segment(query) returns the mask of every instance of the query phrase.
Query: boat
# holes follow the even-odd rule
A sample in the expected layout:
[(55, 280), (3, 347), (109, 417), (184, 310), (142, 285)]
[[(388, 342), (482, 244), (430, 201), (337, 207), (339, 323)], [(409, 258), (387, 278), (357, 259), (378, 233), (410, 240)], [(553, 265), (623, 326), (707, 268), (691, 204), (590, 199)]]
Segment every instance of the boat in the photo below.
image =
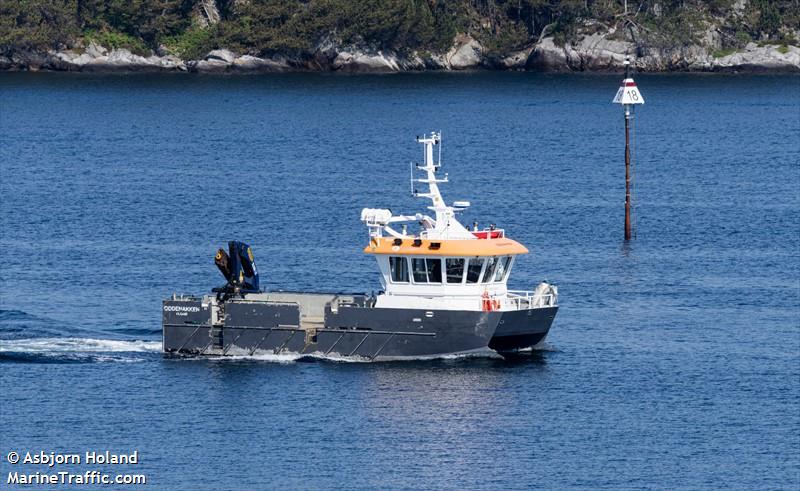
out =
[[(438, 177), (441, 166), (441, 132), (416, 137), (424, 149), (424, 163), (411, 167), (412, 194), (430, 201), (430, 214), (395, 215), (388, 209), (364, 208), (360, 217), (368, 232), (368, 242), (363, 252), (376, 258), (382, 290), (375, 294), (262, 291), (252, 249), (242, 242), (231, 241), (227, 251), (219, 249), (214, 260), (228, 283), (203, 296), (174, 294), (163, 302), (163, 350), (168, 353), (195, 356), (249, 356), (261, 354), (290, 354), (377, 361), (438, 358), (453, 355), (512, 354), (532, 349), (545, 340), (558, 310), (558, 287), (543, 281), (533, 291), (511, 291), (506, 286), (517, 258), (529, 252), (526, 247), (506, 235), (506, 231), (493, 225), (479, 230), (476, 222), (469, 228), (458, 222), (458, 216), (471, 205), (466, 200), (446, 204), (438, 185), (448, 182), (448, 176)], [(422, 193), (415, 189), (416, 185), (428, 186)]]

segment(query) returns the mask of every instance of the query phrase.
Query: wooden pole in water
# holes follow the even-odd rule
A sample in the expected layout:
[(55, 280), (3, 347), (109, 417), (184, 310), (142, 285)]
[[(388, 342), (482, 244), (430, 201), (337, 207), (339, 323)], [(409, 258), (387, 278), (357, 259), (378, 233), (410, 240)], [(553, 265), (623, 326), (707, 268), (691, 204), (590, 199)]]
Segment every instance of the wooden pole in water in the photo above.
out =
[(612, 102), (622, 105), (624, 110), (625, 126), (625, 208), (624, 231), (624, 238), (627, 242), (632, 239), (632, 230), (631, 211), (632, 207), (631, 184), (632, 177), (631, 164), (630, 133), (633, 116), (633, 106), (639, 104), (643, 104), (644, 100), (630, 74), (630, 62), (627, 56), (624, 62), (625, 72), (625, 77), (615, 97)]
[(630, 138), (629, 134), (630, 118), (630, 110), (627, 105), (625, 108), (625, 208), (624, 231), (624, 237), (626, 241), (632, 239), (631, 222), (631, 182), (630, 159)]

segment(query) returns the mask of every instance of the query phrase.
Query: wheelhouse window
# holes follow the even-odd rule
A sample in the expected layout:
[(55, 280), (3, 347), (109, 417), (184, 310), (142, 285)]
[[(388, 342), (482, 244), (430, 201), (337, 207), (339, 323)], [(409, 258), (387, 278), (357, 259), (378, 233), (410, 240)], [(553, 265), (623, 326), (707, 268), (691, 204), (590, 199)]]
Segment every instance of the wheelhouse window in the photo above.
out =
[(475, 257), (477, 258), (470, 258), (468, 263), (467, 270), (466, 283), (478, 283), (483, 266), (484, 259)]
[(507, 256), (500, 258), (495, 271), (494, 280), (495, 282), (499, 282), (504, 280), (509, 268), (511, 260), (511, 256)]
[(464, 274), (465, 259), (461, 258), (446, 258), (446, 269), (447, 283), (462, 283)]
[(499, 258), (495, 257), (488, 257), (487, 263), (485, 271), (483, 277), (483, 283), (488, 283), (493, 278), (496, 266)]
[(390, 257), (389, 259), (391, 275), (392, 282), (405, 283), (409, 282), (408, 263), (407, 258), (403, 257)]
[(414, 258), (412, 261), (412, 269), (413, 279), (415, 283), (442, 283), (441, 259), (437, 258)]
[(414, 282), (419, 283), (427, 283), (427, 270), (425, 264), (425, 259), (421, 258), (413, 258), (412, 261), (412, 266), (413, 276)]
[(428, 276), (428, 282), (433, 283), (442, 283), (441, 259), (436, 259), (426, 259), (426, 263)]

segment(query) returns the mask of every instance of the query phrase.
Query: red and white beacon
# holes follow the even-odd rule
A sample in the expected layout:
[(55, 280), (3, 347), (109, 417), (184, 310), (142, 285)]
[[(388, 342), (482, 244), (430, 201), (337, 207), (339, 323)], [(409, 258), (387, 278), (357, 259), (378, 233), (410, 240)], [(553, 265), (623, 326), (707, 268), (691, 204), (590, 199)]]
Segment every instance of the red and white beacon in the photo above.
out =
[(624, 62), (625, 72), (625, 77), (612, 102), (623, 106), (625, 118), (625, 157), (626, 179), (625, 217), (624, 232), (624, 237), (626, 241), (632, 239), (631, 226), (631, 208), (632, 204), (631, 193), (631, 180), (632, 176), (631, 167), (630, 134), (630, 124), (633, 119), (633, 106), (639, 104), (644, 104), (644, 99), (638, 89), (634, 80), (630, 75), (630, 62), (627, 56)]

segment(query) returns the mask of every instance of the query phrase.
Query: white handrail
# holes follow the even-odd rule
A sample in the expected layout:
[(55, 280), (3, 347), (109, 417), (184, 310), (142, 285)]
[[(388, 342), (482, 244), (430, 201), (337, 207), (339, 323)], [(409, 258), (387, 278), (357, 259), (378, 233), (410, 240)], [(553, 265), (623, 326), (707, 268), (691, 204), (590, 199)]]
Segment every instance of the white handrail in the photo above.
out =
[(557, 305), (557, 294), (545, 294), (537, 296), (534, 296), (535, 291), (516, 291), (508, 290), (508, 299), (516, 306), (517, 310), (538, 308), (553, 307)]

